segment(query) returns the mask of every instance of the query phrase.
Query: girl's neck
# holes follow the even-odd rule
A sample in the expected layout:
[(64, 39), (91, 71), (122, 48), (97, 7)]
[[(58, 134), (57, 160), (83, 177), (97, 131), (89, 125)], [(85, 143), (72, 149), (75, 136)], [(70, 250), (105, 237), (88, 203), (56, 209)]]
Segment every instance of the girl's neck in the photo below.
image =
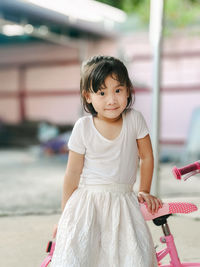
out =
[(103, 137), (109, 140), (113, 140), (117, 138), (122, 130), (123, 122), (122, 113), (118, 118), (112, 119), (105, 119), (100, 117), (100, 119), (98, 116), (93, 118), (93, 122), (96, 129)]

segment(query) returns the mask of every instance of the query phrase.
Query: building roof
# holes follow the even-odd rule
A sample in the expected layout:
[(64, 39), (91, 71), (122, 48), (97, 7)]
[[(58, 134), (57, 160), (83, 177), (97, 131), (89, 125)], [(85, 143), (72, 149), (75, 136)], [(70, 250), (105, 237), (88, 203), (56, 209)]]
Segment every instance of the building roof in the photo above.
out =
[(0, 43), (3, 44), (11, 42), (20, 42), (33, 41), (39, 39), (41, 39), (49, 41), (49, 38), (58, 42), (58, 41), (61, 36), (66, 40), (70, 38), (70, 40), (83, 38), (100, 38), (104, 37), (108, 38), (117, 36), (119, 33), (118, 26), (126, 21), (126, 14), (120, 10), (102, 3), (91, 0), (59, 0), (55, 1), (49, 0), (1, 0), (0, 5)]

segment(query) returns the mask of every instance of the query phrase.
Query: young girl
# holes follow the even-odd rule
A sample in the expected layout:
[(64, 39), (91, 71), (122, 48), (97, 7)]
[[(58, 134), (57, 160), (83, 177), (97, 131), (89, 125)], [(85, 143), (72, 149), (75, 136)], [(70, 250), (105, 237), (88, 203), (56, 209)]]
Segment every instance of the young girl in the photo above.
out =
[[(80, 88), (84, 109), (92, 114), (81, 118), (75, 123), (68, 145), (70, 151), (64, 180), (62, 204), (63, 212), (58, 225), (56, 240), (56, 245), (51, 267), (153, 267), (157, 265), (153, 243), (149, 231), (140, 211), (139, 202), (146, 202), (149, 211), (155, 214), (162, 205), (161, 200), (149, 194), (151, 184), (153, 168), (153, 160), (152, 149), (147, 127), (143, 117), (140, 112), (130, 108), (132, 101), (132, 85), (126, 68), (122, 62), (115, 58), (104, 56), (96, 56), (83, 64), (82, 69)], [(133, 191), (139, 159), (140, 158), (140, 191), (137, 197)]]

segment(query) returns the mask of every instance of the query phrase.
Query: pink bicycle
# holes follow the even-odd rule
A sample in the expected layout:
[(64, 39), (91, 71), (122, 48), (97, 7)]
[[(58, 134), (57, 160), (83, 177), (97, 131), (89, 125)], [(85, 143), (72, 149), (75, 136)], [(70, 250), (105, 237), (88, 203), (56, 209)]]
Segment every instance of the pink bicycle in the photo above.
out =
[[(197, 210), (197, 206), (192, 203), (180, 202), (176, 202), (172, 203), (164, 203), (162, 208), (158, 212), (157, 214), (153, 216), (145, 211), (147, 210), (142, 207), (144, 210), (143, 215), (146, 221), (152, 219), (155, 225), (161, 226), (164, 234), (164, 236), (160, 238), (161, 243), (166, 244), (166, 248), (156, 253), (159, 266), (164, 267), (193, 267), (198, 266), (200, 267), (200, 263), (191, 263), (193, 262), (181, 263), (179, 258), (173, 236), (170, 231), (169, 226), (167, 222), (168, 217), (173, 214), (182, 213), (189, 213), (193, 212)], [(181, 168), (173, 167), (172, 171), (176, 179), (181, 180), (182, 177), (185, 181), (190, 177), (200, 172), (200, 161), (195, 162), (195, 163), (185, 166)], [(161, 264), (161, 260), (169, 254), (170, 260), (170, 264), (164, 265)]]
[[(171, 234), (169, 226), (167, 221), (168, 217), (172, 215), (172, 214), (183, 213), (185, 214), (193, 212), (197, 210), (197, 206), (193, 203), (179, 202), (172, 202), (170, 203), (164, 203), (162, 208), (159, 209), (158, 213), (153, 215), (147, 211), (146, 204), (140, 204), (141, 211), (146, 221), (153, 220), (153, 223), (158, 226), (161, 226), (164, 234), (164, 236), (160, 238), (161, 243), (166, 244), (166, 248), (165, 248), (160, 251), (156, 253), (158, 264), (158, 266), (163, 267), (195, 267), (199, 266), (200, 267), (200, 263), (193, 263), (189, 262), (185, 263), (181, 263), (180, 259), (179, 259), (173, 235)], [(195, 163), (185, 166), (181, 168), (174, 167), (172, 171), (176, 179), (182, 180), (180, 179), (183, 177), (184, 181), (190, 177), (200, 172), (200, 161), (195, 162)], [(55, 248), (55, 242), (49, 241), (47, 248), (48, 255), (45, 259), (41, 265), (41, 267), (47, 267), (50, 262)], [(166, 265), (161, 265), (161, 260), (167, 256), (168, 254), (170, 258), (170, 263)]]

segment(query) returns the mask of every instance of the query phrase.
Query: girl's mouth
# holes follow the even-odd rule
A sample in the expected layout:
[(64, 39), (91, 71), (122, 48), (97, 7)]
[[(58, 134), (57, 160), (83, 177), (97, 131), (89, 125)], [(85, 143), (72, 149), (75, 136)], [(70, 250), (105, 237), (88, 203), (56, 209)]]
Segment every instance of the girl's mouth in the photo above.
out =
[(112, 108), (104, 109), (109, 111), (113, 111), (119, 108), (117, 106), (116, 108)]

